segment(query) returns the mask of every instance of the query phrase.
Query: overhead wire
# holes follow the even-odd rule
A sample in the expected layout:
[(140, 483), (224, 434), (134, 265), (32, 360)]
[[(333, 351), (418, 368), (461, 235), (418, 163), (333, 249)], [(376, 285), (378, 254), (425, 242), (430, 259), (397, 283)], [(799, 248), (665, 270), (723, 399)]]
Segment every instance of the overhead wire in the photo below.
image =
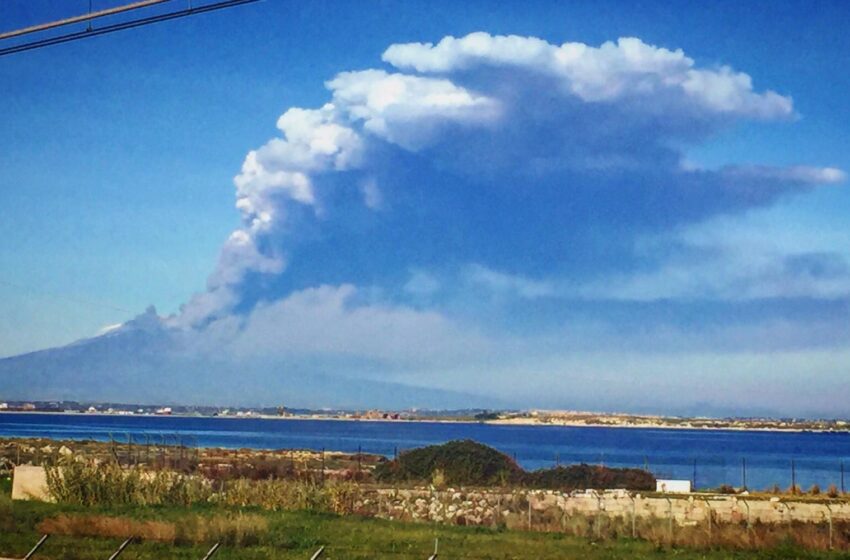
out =
[(258, 2), (262, 0), (223, 0), (213, 3), (195, 7), (191, 6), (185, 9), (112, 24), (96, 28), (89, 28), (85, 30), (23, 43), (8, 47), (0, 48), (0, 56), (8, 55), (72, 41), (106, 34), (175, 19)]

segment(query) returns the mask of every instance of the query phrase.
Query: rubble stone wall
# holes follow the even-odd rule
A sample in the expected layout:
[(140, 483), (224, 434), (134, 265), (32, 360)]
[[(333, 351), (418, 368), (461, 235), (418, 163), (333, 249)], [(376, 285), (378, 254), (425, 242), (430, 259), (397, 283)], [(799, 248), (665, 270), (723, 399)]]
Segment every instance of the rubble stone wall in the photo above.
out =
[(785, 523), (793, 521), (805, 522), (850, 521), (850, 502), (842, 500), (807, 501), (776, 497), (770, 498), (704, 494), (661, 495), (655, 494), (645, 495), (618, 490), (601, 492), (591, 491), (570, 493), (526, 490), (507, 492), (456, 489), (438, 490), (422, 489), (378, 489), (370, 491), (356, 505), (356, 509), (377, 517), (470, 525), (523, 524), (564, 520), (575, 515), (591, 517), (602, 516), (630, 521), (633, 515), (636, 519), (672, 519), (676, 524), (685, 526), (712, 523)]

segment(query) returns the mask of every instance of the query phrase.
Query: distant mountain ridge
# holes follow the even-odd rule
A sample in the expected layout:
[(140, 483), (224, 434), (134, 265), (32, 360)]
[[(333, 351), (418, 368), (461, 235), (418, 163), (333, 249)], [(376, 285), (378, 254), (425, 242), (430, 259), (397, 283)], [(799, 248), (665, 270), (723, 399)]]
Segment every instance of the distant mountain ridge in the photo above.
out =
[(0, 359), (0, 400), (66, 400), (160, 404), (175, 403), (192, 405), (219, 404), (242, 406), (274, 406), (279, 405), (310, 407), (454, 408), (493, 405), (492, 401), (474, 395), (357, 378), (303, 367), (293, 368), (275, 361), (251, 362), (186, 352), (184, 338), (179, 330), (171, 327), (151, 307), (135, 318), (94, 337), (79, 340), (68, 345)]

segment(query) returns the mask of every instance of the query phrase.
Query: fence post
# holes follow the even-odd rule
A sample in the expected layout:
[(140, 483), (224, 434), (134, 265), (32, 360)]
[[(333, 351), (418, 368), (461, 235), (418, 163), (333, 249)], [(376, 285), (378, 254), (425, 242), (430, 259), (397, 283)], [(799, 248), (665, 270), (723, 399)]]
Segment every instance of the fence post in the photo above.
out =
[(133, 537), (130, 537), (123, 542), (119, 547), (109, 558), (109, 560), (115, 560), (133, 540)]
[(120, 464), (115, 448), (115, 442), (114, 437), (112, 432), (109, 433), (110, 443), (110, 451), (112, 455), (119, 464)]
[(741, 498), (738, 499), (743, 503), (746, 508), (747, 514), (747, 528), (750, 529), (751, 527), (750, 507), (748, 503), (745, 499)]
[(673, 530), (673, 514), (672, 501), (669, 497), (665, 496), (665, 498), (668, 503), (668, 528), (670, 544), (673, 544), (674, 539)]
[(631, 519), (631, 535), (633, 539), (636, 538), (636, 501), (634, 495), (628, 494), (632, 504)]
[(217, 542), (213, 546), (207, 553), (203, 558), (203, 560), (209, 560), (216, 552), (219, 548), (221, 543)]
[(50, 536), (46, 534), (41, 537), (41, 538), (35, 545), (26, 555), (22, 560), (29, 560), (44, 543)]
[(746, 462), (746, 458), (742, 456), (742, 487), (743, 489), (747, 489), (747, 481)]
[(438, 556), (438, 538), (435, 538), (434, 550), (433, 555), (429, 556), (428, 560), (436, 560)]
[(696, 491), (696, 484), (697, 464), (697, 460), (695, 457), (693, 460), (692, 485), (692, 491)]
[(841, 493), (843, 494), (845, 493), (845, 489), (844, 462), (845, 461), (841, 460), (840, 465), (840, 477)]
[(791, 460), (791, 470), (792, 482), (791, 487), (792, 495), (796, 495), (797, 493), (796, 476), (795, 461), (793, 457)]
[(709, 543), (713, 542), (712, 541), (712, 518), (713, 512), (707, 497), (703, 497), (706, 507), (708, 511), (707, 515), (708, 529)]
[(831, 507), (829, 503), (824, 503), (825, 506), (828, 512), (828, 517), (829, 539), (829, 549), (832, 550), (833, 548), (833, 523), (832, 512)]
[(602, 493), (596, 492), (598, 512), (596, 527), (597, 529), (597, 537), (600, 541), (602, 538), (602, 525), (601, 521), (604, 516), (607, 522), (607, 517), (604, 512), (605, 512)]

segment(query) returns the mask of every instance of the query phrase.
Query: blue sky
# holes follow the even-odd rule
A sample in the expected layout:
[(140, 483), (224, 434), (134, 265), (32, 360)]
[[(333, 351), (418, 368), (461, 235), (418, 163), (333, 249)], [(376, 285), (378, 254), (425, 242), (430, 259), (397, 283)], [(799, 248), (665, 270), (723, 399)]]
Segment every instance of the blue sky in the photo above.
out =
[[(525, 405), (671, 408), (679, 391), (699, 389), (690, 401), (717, 409), (741, 407), (745, 396), (725, 394), (724, 383), (740, 383), (741, 393), (762, 392), (752, 408), (837, 414), (850, 392), (847, 322), (850, 305), (850, 198), (842, 172), (850, 170), (846, 4), (839, 2), (717, 4), (646, 2), (635, 8), (619, 2), (456, 3), (452, 2), (267, 2), (0, 58), (0, 100), (5, 109), (0, 134), (0, 355), (11, 355), (73, 341), (128, 319), (153, 303), (175, 328), (195, 330), (219, 347), (223, 336), (238, 354), (330, 364), (349, 358), (351, 374), (464, 391), (480, 389)], [(3, 28), (18, 27), (83, 11), (88, 3), (12, 2), (3, 4)], [(564, 43), (583, 43), (589, 51), (562, 68), (547, 57)], [(431, 43), (478, 32), (467, 44), (388, 50), (392, 44)], [(234, 210), (234, 177), (242, 177), (241, 207)], [(242, 167), (249, 150), (260, 150), (254, 171)], [(592, 381), (608, 389), (575, 394)], [(535, 56), (516, 58), (529, 47), (541, 49)], [(268, 213), (268, 224), (250, 223)]]

